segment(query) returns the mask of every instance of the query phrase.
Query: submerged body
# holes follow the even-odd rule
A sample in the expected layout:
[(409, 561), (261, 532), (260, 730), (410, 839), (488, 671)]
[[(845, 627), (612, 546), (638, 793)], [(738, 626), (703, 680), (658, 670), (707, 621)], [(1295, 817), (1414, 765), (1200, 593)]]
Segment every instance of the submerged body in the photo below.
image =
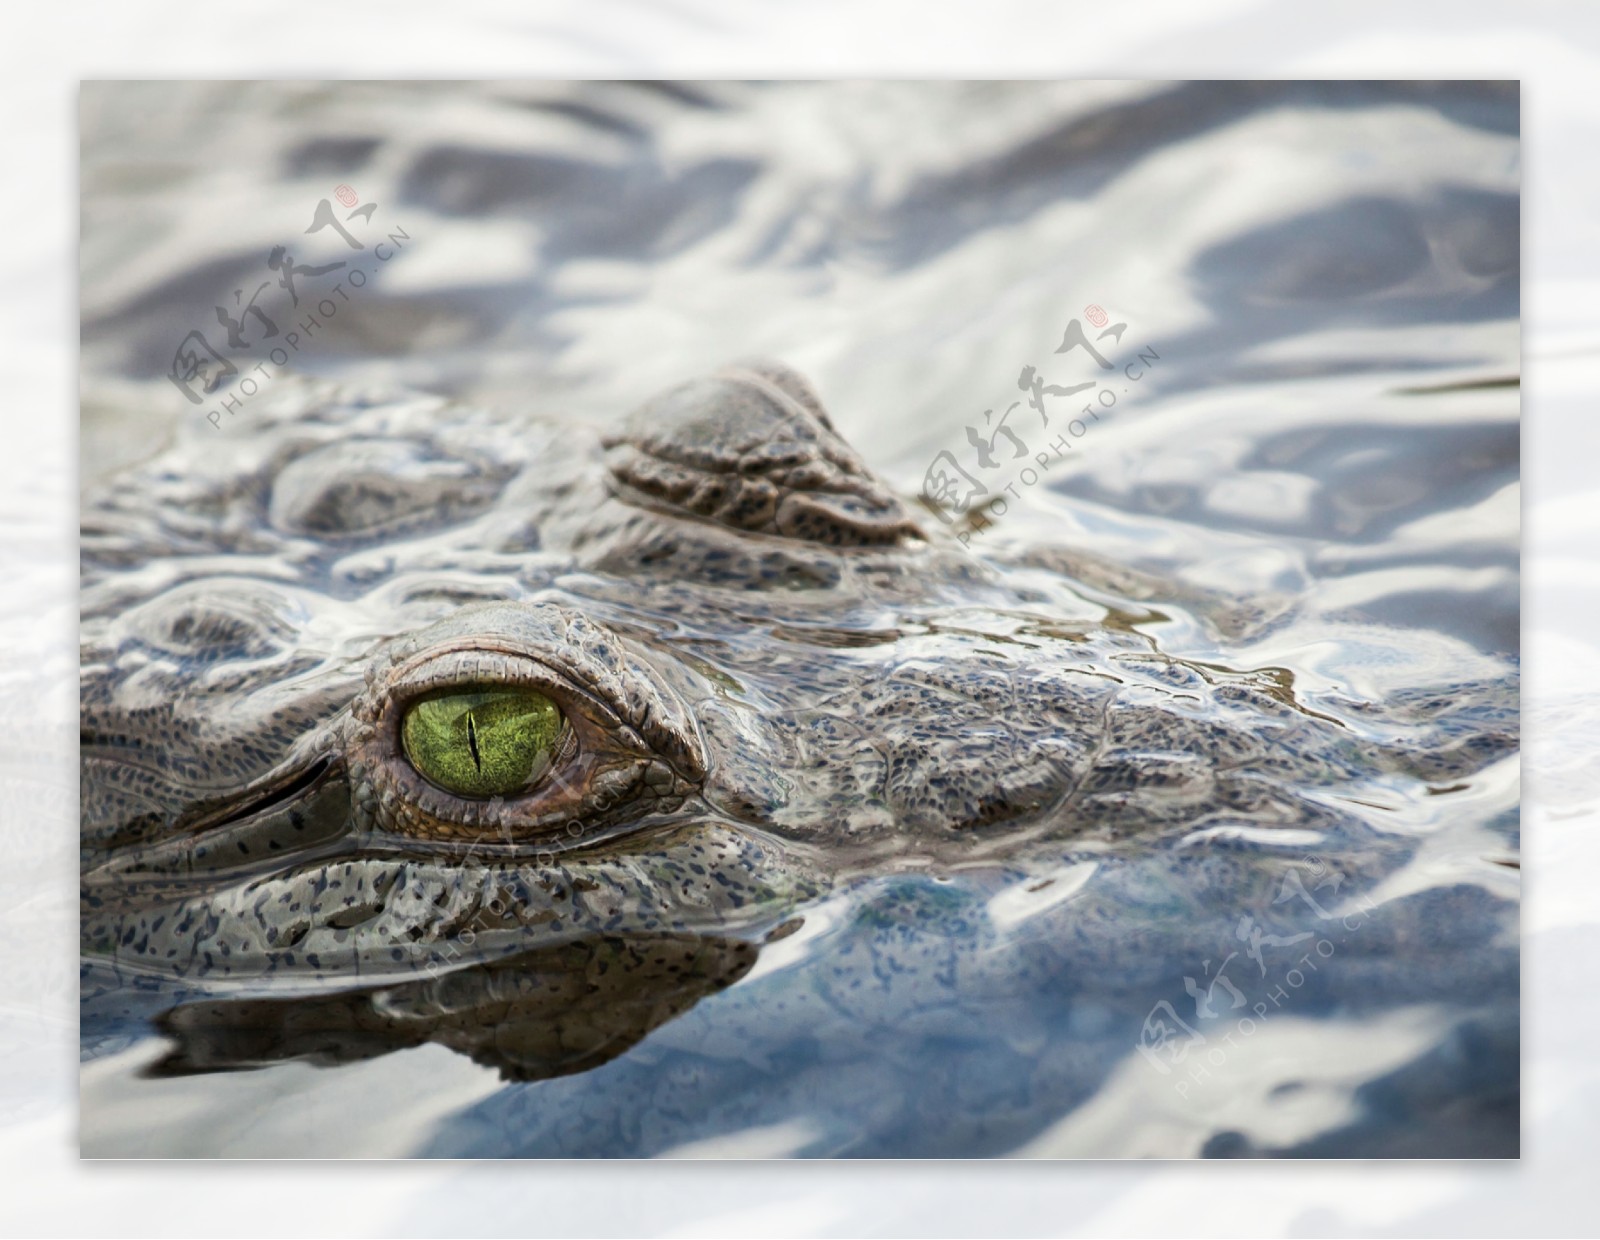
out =
[[(1264, 943), (1335, 943), (1347, 966), (1308, 983), (1307, 1011), (1359, 1014), (1459, 993), (1469, 973), (1495, 992), (1514, 971), (1496, 901), (1471, 886), (1421, 893), (1393, 889), (1417, 839), (1384, 829), (1381, 810), (1441, 797), (1515, 750), (1514, 681), (1430, 685), (1410, 699), (1307, 706), (1287, 670), (1195, 663), (1165, 653), (1143, 629), (1169, 605), (1231, 634), (1266, 632), (1280, 618), (1270, 600), (1207, 599), (1059, 548), (1010, 565), (981, 560), (901, 499), (841, 440), (806, 381), (778, 365), (752, 362), (665, 393), (613, 437), (415, 399), (374, 399), (307, 385), (211, 454), (181, 448), (119, 481), (86, 516), (83, 538), (83, 938), (88, 994), (151, 1017), (174, 1042), (157, 1071), (193, 1072), (304, 1057), (331, 1063), (439, 1041), (521, 1080), (593, 1070), (849, 909), (851, 933), (779, 1001), (735, 986), (713, 1028), (753, 1046), (802, 1025), (822, 1048), (871, 1035), (954, 1038), (1001, 1021), (1036, 1090), (1082, 1091), (1138, 1049), (1166, 1076), (1182, 1058), (1149, 1034), (1155, 998), (1195, 1036), (1221, 1011), (1251, 1011), (1243, 976), (1219, 989), (1218, 940), (1266, 978)], [(1041, 1032), (1029, 999), (1044, 993), (1095, 1014), (1066, 1035)], [(564, 1141), (566, 1153), (639, 1150), (615, 1135)], [(1386, 915), (1346, 948), (1353, 908)], [(950, 1152), (931, 1134), (902, 1152)]]

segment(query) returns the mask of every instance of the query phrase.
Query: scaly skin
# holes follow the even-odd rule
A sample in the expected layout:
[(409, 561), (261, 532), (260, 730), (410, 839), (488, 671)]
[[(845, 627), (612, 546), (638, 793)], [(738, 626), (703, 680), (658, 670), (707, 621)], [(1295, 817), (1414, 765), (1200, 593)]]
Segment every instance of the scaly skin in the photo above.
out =
[[(1302, 708), (1283, 674), (1219, 670), (1171, 658), (1066, 574), (988, 566), (919, 521), (838, 436), (805, 381), (774, 364), (748, 363), (649, 402), (618, 435), (493, 416), (427, 399), (377, 399), (306, 384), (227, 438), (183, 443), (115, 484), (86, 511), (83, 536), (82, 705), (83, 948), (93, 976), (114, 987), (138, 980), (191, 1002), (161, 1019), (180, 1044), (165, 1070), (183, 1071), (297, 1055), (342, 1059), (436, 1038), (523, 1077), (590, 1067), (748, 970), (762, 943), (791, 932), (829, 891), (872, 874), (988, 868), (1014, 873), (1167, 844), (1212, 825), (1298, 827), (1350, 842), (1344, 873), (1379, 875), (1393, 849), (1326, 796), (1383, 775), (1423, 784), (1469, 773), (1514, 744), (1502, 730), (1452, 727), (1450, 699), (1385, 704), (1408, 738), (1381, 748)], [(531, 686), (558, 703), (572, 728), (572, 748), (531, 791), (504, 799), (464, 800), (422, 779), (398, 743), (404, 704), (428, 688), (467, 682)], [(1278, 863), (1257, 857), (1245, 884), (1268, 892)], [(590, 969), (586, 1000), (574, 999), (573, 970)]]

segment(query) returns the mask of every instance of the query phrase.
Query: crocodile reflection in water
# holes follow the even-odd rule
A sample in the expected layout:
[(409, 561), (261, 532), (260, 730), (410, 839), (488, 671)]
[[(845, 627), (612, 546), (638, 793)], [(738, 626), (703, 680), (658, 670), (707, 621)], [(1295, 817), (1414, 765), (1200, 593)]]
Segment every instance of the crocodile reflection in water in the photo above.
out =
[[(1452, 726), (1452, 697), (1384, 704), (1398, 739), (1382, 747), (1301, 706), (1286, 675), (1189, 663), (1162, 653), (1127, 613), (1095, 604), (1085, 577), (1117, 570), (1062, 552), (1015, 571), (979, 560), (914, 515), (839, 437), (807, 382), (773, 363), (748, 363), (664, 393), (613, 436), (414, 398), (378, 398), (307, 384), (211, 446), (180, 446), (113, 484), (84, 517), (82, 648), (82, 937), (89, 978), (109, 992), (146, 993), (174, 1047), (155, 1072), (206, 1071), (297, 1058), (333, 1063), (436, 1040), (523, 1079), (592, 1068), (749, 971), (765, 944), (793, 932), (816, 903), (850, 882), (891, 873), (1056, 872), (1073, 859), (1162, 847), (1209, 827), (1296, 828), (1351, 842), (1341, 872), (1377, 878), (1403, 845), (1364, 828), (1336, 794), (1379, 777), (1434, 784), (1470, 773), (1515, 745), (1507, 733)], [(1272, 851), (1234, 862), (1236, 891), (1270, 892), (1285, 863)], [(1236, 608), (1233, 626), (1271, 621)]]

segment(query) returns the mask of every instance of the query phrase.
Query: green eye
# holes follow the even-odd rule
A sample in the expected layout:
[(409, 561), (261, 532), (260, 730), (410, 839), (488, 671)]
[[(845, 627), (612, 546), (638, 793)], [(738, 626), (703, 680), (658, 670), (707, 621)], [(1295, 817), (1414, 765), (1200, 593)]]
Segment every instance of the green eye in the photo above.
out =
[(484, 799), (516, 793), (542, 774), (557, 753), (565, 723), (559, 708), (543, 695), (524, 687), (450, 689), (436, 693), (411, 704), (402, 724), (402, 741), (409, 763), (430, 782), (459, 796)]

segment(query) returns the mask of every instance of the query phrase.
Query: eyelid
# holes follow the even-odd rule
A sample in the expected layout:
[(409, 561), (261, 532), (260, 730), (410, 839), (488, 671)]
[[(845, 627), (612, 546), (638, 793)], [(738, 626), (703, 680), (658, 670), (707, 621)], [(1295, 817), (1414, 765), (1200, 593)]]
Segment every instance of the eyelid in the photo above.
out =
[(381, 709), (402, 709), (432, 692), (482, 685), (526, 687), (546, 692), (560, 706), (566, 701), (580, 700), (605, 712), (615, 722), (620, 723), (613, 708), (595, 692), (558, 668), (519, 651), (501, 650), (475, 645), (460, 648), (429, 651), (412, 658), (392, 672)]

